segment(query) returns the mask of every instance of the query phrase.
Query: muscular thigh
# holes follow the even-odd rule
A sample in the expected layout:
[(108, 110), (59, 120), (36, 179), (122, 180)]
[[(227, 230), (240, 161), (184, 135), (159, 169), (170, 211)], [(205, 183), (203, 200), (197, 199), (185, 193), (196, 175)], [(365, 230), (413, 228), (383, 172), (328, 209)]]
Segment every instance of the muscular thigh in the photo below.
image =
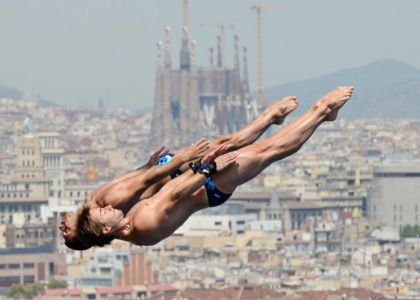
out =
[(267, 149), (258, 144), (253, 144), (238, 150), (239, 156), (234, 164), (221, 172), (214, 175), (213, 178), (216, 185), (219, 190), (225, 193), (233, 193), (236, 187), (254, 178), (265, 168), (270, 164), (270, 154), (265, 152)]

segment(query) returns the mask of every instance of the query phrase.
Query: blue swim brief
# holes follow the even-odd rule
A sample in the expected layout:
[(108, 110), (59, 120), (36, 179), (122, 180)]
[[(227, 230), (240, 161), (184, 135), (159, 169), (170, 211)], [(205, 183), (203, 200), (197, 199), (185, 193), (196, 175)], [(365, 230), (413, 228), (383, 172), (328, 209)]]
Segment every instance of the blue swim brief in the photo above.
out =
[[(218, 206), (222, 204), (228, 200), (232, 194), (226, 194), (217, 189), (217, 188), (214, 182), (211, 177), (208, 177), (204, 185), (207, 194), (209, 207), (214, 207)], [(159, 165), (164, 165), (170, 162), (175, 154), (169, 153), (160, 158), (158, 164)], [(179, 169), (170, 174), (170, 177), (173, 179), (181, 175), (182, 173)]]
[(222, 204), (228, 200), (232, 194), (226, 194), (217, 189), (217, 188), (212, 178), (208, 177), (204, 185), (206, 189), (208, 200), (209, 207), (214, 207), (218, 206)]
[[(174, 154), (173, 153), (169, 153), (160, 157), (159, 162), (158, 160), (158, 165), (165, 165), (170, 162), (173, 158)], [(181, 175), (183, 173), (178, 169), (170, 174), (171, 179), (173, 179)]]

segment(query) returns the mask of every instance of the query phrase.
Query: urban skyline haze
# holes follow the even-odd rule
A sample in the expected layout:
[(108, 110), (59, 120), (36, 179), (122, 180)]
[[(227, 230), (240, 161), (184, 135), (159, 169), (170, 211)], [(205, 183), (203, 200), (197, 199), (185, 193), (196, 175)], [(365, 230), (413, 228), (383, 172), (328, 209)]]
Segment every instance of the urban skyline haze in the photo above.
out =
[[(22, 1), (0, 0), (0, 35), (3, 44), (0, 53), (0, 83), (63, 105), (96, 107), (98, 97), (104, 98), (110, 107), (120, 105), (133, 109), (143, 110), (151, 107), (153, 103), (156, 57), (156, 42), (163, 39), (163, 27), (171, 26), (172, 57), (174, 65), (178, 65), (182, 23), (182, 0), (173, 1), (163, 0), (121, 0), (64, 1), (30, 0)], [(416, 39), (420, 34), (420, 2), (412, 0), (403, 1), (387, 0), (360, 1), (325, 0), (314, 2), (303, 1), (273, 1), (269, 3), (278, 3), (281, 8), (264, 10), (265, 87), (314, 77), (346, 68), (356, 67), (384, 58), (396, 58), (420, 69), (420, 43)], [(227, 22), (233, 24), (235, 29), (226, 29), (226, 65), (233, 65), (233, 34), (239, 34), (241, 45), (248, 47), (249, 70), (252, 90), (256, 87), (256, 17), (250, 8), (256, 1), (242, 0), (224, 1), (220, 0), (206, 1), (191, 0), (189, 9), (190, 39), (197, 41), (197, 64), (201, 66), (208, 65), (208, 48), (216, 46), (217, 28), (202, 27), (203, 23)]]

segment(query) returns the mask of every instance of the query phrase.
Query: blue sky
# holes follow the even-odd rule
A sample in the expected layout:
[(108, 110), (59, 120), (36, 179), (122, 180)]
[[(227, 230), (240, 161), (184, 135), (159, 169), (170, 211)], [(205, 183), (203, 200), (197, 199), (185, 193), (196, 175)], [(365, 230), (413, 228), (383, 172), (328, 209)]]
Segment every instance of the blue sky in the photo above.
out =
[[(77, 107), (81, 106), (96, 107), (98, 97), (104, 98), (110, 107), (122, 106), (141, 110), (151, 106), (153, 101), (156, 42), (163, 37), (163, 27), (171, 26), (173, 63), (177, 64), (182, 22), (182, 0), (0, 0), (0, 83), (37, 95), (57, 103)], [(354, 0), (350, 1), (338, 0), (289, 0), (279, 1), (273, 0), (269, 3), (279, 3), (280, 9), (264, 11), (265, 85), (269, 86), (313, 77), (338, 70), (360, 66), (384, 58), (395, 58), (420, 68), (420, 0)], [(204, 23), (226, 22), (234, 24), (235, 28), (226, 30), (226, 60), (228, 65), (232, 65), (233, 34), (239, 34), (241, 44), (249, 48), (249, 66), (251, 87), (256, 88), (256, 18), (250, 7), (256, 2), (245, 0), (190, 0), (190, 37), (197, 41), (197, 58), (199, 66), (208, 64), (208, 48), (216, 44), (217, 29), (200, 26)]]

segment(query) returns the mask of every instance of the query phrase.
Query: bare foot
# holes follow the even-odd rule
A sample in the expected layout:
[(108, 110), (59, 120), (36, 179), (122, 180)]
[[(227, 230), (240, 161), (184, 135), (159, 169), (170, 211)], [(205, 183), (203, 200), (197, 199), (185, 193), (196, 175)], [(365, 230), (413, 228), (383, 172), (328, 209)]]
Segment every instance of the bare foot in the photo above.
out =
[(296, 96), (288, 96), (276, 102), (267, 108), (267, 112), (271, 117), (271, 123), (274, 124), (279, 125), (283, 123), (288, 114), (289, 114), (296, 109), (298, 105), (298, 101)]
[(339, 109), (351, 98), (353, 91), (353, 86), (343, 86), (335, 89), (324, 96), (318, 101), (318, 105), (319, 104), (327, 109), (327, 114), (324, 121), (333, 121), (336, 119)]

